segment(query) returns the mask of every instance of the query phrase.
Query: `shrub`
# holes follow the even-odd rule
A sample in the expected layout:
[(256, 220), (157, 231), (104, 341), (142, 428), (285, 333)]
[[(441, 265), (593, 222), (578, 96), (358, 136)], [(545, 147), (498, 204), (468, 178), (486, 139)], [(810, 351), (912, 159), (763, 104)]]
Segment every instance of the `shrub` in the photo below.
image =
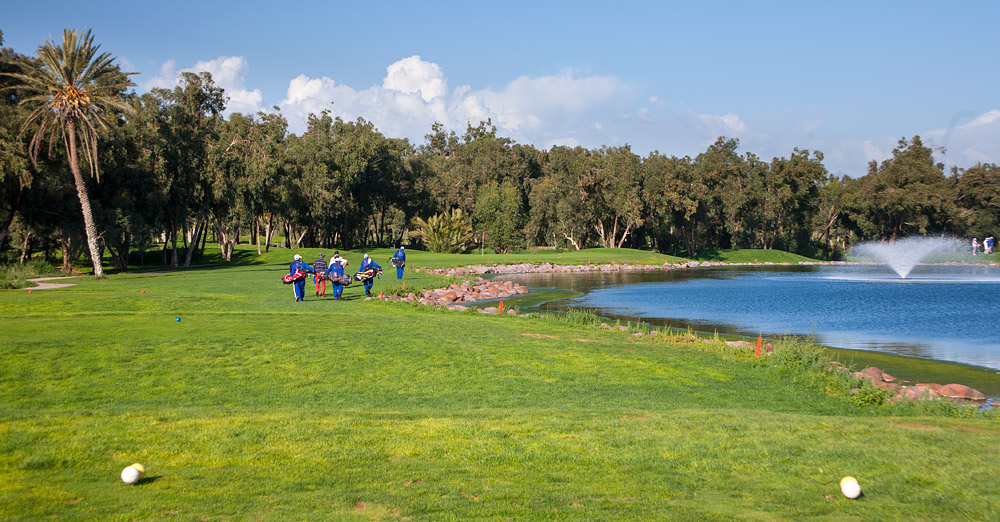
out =
[(59, 275), (59, 274), (53, 266), (41, 259), (33, 259), (28, 261), (23, 265), (17, 264), (4, 267), (0, 270), (0, 289), (12, 289), (23, 288), (29, 286), (27, 280), (32, 278)]

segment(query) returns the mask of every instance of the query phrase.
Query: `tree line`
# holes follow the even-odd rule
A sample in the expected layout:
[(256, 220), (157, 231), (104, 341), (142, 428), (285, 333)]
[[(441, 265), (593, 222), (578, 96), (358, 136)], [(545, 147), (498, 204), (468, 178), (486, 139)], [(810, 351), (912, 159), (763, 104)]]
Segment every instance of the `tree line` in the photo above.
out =
[(344, 121), (325, 111), (311, 115), (301, 136), (290, 132), (281, 111), (223, 116), (228, 98), (208, 73), (181, 73), (177, 87), (138, 94), (107, 53), (99, 53), (89, 33), (65, 32), (62, 42), (46, 41), (33, 57), (0, 47), (0, 253), (9, 261), (36, 253), (62, 256), (64, 269), (89, 251), (96, 273), (103, 258), (122, 269), (152, 254), (171, 266), (188, 265), (202, 255), (209, 241), (216, 243), (227, 261), (242, 236), (266, 252), (280, 236), (283, 247), (351, 248), (405, 244), (441, 251), (465, 251), (485, 240), (485, 247), (501, 253), (539, 246), (575, 249), (597, 246), (640, 248), (681, 255), (712, 248), (780, 249), (820, 258), (837, 258), (858, 240), (890, 240), (913, 234), (993, 235), (1000, 224), (1000, 170), (992, 163), (945, 171), (919, 137), (901, 139), (888, 160), (869, 163), (868, 172), (858, 178), (833, 176), (824, 165), (822, 152), (794, 149), (788, 156), (765, 159), (739, 149), (739, 140), (722, 136), (695, 157), (634, 153), (628, 145), (593, 149), (556, 146), (547, 151), (500, 136), (491, 121), (469, 124), (461, 135), (435, 122), (421, 144), (384, 136), (370, 121)]

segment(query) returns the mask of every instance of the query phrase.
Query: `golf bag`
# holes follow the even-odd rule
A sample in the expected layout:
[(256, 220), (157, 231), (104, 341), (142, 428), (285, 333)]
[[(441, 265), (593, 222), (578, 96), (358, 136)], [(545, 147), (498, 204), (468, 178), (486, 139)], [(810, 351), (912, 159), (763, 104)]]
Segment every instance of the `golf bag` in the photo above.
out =
[(382, 271), (381, 269), (370, 268), (364, 271), (360, 271), (354, 274), (354, 279), (358, 281), (362, 281), (373, 278), (378, 275), (381, 275)]
[(399, 268), (405, 268), (405, 263), (401, 258), (397, 257), (391, 257), (390, 262), (394, 267)]
[(319, 276), (321, 280), (326, 280), (331, 282), (334, 284), (339, 284), (343, 286), (348, 286), (352, 282), (352, 278), (346, 275), (330, 274), (328, 275), (323, 275)]
[(306, 272), (299, 270), (294, 274), (290, 274), (286, 275), (282, 278), (283, 284), (292, 284), (298, 281), (306, 279)]

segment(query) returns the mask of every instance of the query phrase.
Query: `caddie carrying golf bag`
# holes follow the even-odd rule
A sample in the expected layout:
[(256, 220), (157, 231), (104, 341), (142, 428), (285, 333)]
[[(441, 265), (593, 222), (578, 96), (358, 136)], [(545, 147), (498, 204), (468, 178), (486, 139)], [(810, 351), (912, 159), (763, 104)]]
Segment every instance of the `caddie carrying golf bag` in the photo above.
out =
[(284, 284), (292, 284), (298, 281), (302, 280), (306, 278), (306, 273), (300, 270), (294, 274), (290, 274), (283, 276), (282, 280)]

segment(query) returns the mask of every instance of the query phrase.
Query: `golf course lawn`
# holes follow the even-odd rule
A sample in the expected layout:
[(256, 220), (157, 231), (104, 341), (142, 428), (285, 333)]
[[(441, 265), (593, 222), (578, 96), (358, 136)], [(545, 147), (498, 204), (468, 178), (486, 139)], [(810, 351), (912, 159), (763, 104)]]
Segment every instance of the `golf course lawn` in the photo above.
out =
[[(905, 408), (855, 405), (846, 394), (823, 392), (816, 380), (670, 336), (640, 337), (551, 318), (499, 316), (362, 300), (360, 283), (349, 285), (341, 302), (316, 297), (309, 283), (305, 302), (293, 303), (291, 287), (280, 283), (292, 253), (285, 249), (262, 256), (244, 255), (239, 263), (160, 273), (127, 273), (96, 280), (86, 276), (64, 290), (0, 290), (0, 520), (468, 520), (473, 519), (676, 520), (995, 520), (1000, 512), (1000, 422), (995, 414), (952, 417)], [(450, 258), (408, 251), (408, 263), (421, 267), (480, 263), (478, 255)], [(626, 250), (592, 257), (594, 262), (662, 263), (666, 256)], [(374, 291), (403, 290), (386, 260), (391, 250), (368, 251), (386, 269)], [(455, 280), (407, 271), (407, 290), (438, 287)], [(120, 482), (119, 472), (134, 461), (146, 466), (146, 478), (132, 486)], [(858, 478), (864, 495), (853, 501), (839, 493), (839, 480), (847, 474)], [(360, 265), (361, 252), (350, 252), (348, 273)], [(300, 251), (311, 262), (319, 250)]]

